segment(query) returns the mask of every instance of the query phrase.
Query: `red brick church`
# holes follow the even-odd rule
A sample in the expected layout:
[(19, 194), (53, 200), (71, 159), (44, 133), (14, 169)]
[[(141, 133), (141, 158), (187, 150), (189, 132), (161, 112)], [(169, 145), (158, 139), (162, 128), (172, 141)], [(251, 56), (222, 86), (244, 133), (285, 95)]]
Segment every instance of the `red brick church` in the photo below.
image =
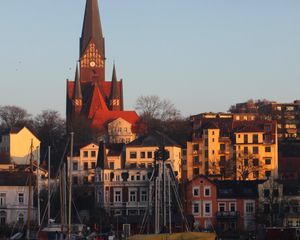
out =
[(67, 80), (67, 101), (66, 106), (68, 130), (72, 130), (75, 119), (84, 119), (88, 120), (93, 128), (104, 129), (109, 122), (118, 118), (122, 118), (134, 126), (139, 118), (135, 111), (124, 111), (123, 86), (122, 80), (118, 80), (115, 65), (113, 67), (113, 71), (111, 81), (106, 81), (105, 72), (105, 40), (103, 36), (97, 0), (87, 0), (86, 5), (82, 33), (80, 40), (80, 55), (79, 62), (77, 67), (74, 81)]

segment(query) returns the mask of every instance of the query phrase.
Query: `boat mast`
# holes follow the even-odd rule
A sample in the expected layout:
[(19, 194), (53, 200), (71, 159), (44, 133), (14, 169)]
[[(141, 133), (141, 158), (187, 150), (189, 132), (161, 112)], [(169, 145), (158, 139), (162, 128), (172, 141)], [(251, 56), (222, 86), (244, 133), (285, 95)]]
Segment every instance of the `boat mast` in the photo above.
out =
[(50, 224), (51, 212), (50, 202), (51, 196), (51, 187), (50, 182), (51, 178), (50, 175), (51, 167), (50, 169), (51, 159), (51, 146), (48, 146), (48, 205), (47, 203), (48, 207), (48, 224)]
[(39, 173), (40, 161), (39, 147), (35, 148), (37, 149), (37, 174), (36, 178), (37, 184), (37, 204), (38, 210), (37, 214), (38, 220), (38, 225), (40, 228), (41, 223), (40, 220), (41, 222), (40, 215), (40, 183), (39, 179), (40, 179)]
[(32, 193), (32, 168), (33, 150), (33, 139), (31, 139), (30, 154), (30, 161), (29, 178), (29, 188), (28, 205), (27, 223), (27, 228), (26, 239), (30, 239), (31, 216), (31, 211)]
[(73, 154), (73, 142), (74, 132), (71, 132), (71, 144), (70, 157), (68, 170), (69, 178), (69, 204), (68, 221), (68, 239), (71, 240), (71, 220), (72, 214), (71, 216), (72, 200), (72, 172)]

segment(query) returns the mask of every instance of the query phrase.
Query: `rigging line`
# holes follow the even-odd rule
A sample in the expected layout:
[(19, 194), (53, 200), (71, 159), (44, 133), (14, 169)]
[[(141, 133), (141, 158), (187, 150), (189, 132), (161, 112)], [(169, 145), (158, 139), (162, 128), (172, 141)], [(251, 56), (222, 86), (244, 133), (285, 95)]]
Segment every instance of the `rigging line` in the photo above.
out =
[[(60, 169), (61, 168), (64, 161), (64, 157), (65, 157), (68, 146), (70, 141), (70, 137), (68, 137), (67, 142), (65, 146), (65, 148), (62, 156), (60, 161), (58, 169)], [(53, 185), (51, 190), (49, 191), (53, 193), (55, 191), (50, 191), (55, 189), (53, 188), (56, 186)], [(55, 179), (57, 179), (59, 175), (59, 170), (56, 175)], [(44, 215), (46, 214), (47, 206), (44, 211)], [(38, 232), (41, 230), (41, 226), (40, 225)], [(49, 185), (48, 188), (50, 187)]]
[[(81, 224), (82, 224), (82, 220), (81, 219), (77, 208), (74, 200), (73, 199), (72, 197), (72, 203), (75, 209), (78, 219), (80, 223)], [(67, 186), (67, 192), (69, 190), (69, 186)]]

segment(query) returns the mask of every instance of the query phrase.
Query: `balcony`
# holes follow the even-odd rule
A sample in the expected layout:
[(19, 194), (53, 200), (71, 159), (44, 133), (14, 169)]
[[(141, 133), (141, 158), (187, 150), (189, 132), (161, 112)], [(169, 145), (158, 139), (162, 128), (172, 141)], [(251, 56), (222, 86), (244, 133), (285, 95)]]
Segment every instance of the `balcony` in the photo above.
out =
[(222, 149), (224, 150), (219, 150), (219, 154), (229, 154), (230, 153), (229, 149)]
[(219, 219), (235, 219), (239, 218), (240, 214), (238, 211), (218, 211), (216, 214), (216, 218)]

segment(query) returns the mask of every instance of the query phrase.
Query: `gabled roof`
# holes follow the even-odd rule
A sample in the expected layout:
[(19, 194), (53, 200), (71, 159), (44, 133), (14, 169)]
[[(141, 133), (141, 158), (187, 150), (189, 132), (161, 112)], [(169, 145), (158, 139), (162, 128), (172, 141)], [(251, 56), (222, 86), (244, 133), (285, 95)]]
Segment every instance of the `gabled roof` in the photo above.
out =
[(157, 131), (153, 131), (144, 136), (140, 137), (133, 141), (128, 144), (127, 143), (127, 147), (131, 147), (138, 146), (142, 147), (155, 146), (173, 146), (180, 147), (180, 145), (172, 139), (165, 134), (161, 132)]
[(95, 114), (92, 120), (92, 125), (95, 127), (100, 127), (104, 126), (110, 122), (118, 118), (122, 118), (133, 125), (135, 125), (139, 119), (139, 117), (135, 111), (108, 111), (98, 110)]
[(93, 118), (95, 114), (98, 110), (101, 110), (108, 111), (108, 108), (106, 103), (105, 100), (100, 92), (99, 87), (96, 85), (94, 85), (94, 87), (92, 97), (90, 104), (88, 117), (91, 118)]

